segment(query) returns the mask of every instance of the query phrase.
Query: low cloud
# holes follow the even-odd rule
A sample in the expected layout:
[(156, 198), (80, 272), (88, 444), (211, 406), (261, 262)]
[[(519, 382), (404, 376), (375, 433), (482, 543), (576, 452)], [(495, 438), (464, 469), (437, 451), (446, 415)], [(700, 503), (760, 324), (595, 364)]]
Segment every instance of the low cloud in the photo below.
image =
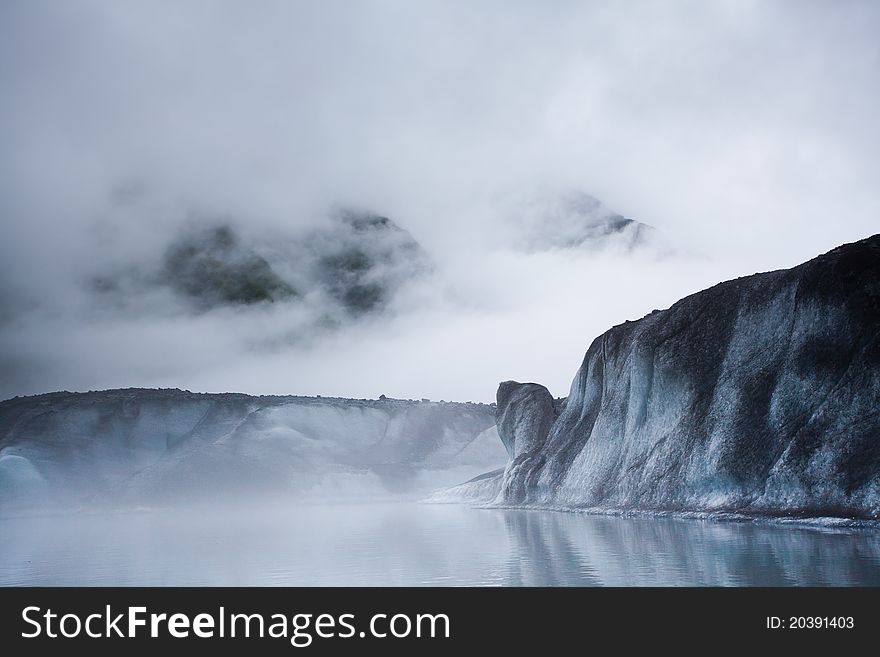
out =
[[(590, 341), (614, 323), (634, 319), (725, 278), (788, 266), (878, 230), (880, 129), (877, 125), (880, 9), (872, 3), (613, 3), (403, 2), (325, 3), (83, 3), (8, 2), (0, 10), (0, 81), (6, 91), (0, 111), (0, 369), (0, 396), (123, 386), (170, 386), (200, 390), (490, 400), (499, 379), (537, 379), (563, 395)], [(339, 232), (341, 207), (393, 220), (431, 265), (409, 269), (406, 260), (380, 258), (370, 238)], [(236, 262), (253, 275), (247, 285), (198, 287), (216, 261)], [(608, 214), (565, 209), (573, 196), (599, 199)], [(633, 221), (617, 228), (579, 230), (598, 216)], [(205, 257), (170, 262), (193, 239)], [(367, 245), (378, 265), (367, 274), (355, 245)], [(654, 227), (644, 244), (633, 231), (643, 223)], [(227, 228), (235, 247), (216, 241)]]

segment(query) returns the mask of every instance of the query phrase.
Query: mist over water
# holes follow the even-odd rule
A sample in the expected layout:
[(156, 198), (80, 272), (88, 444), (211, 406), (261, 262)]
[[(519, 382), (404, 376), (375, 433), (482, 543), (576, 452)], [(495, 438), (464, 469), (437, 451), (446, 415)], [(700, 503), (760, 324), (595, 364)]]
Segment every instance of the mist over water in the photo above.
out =
[[(0, 2), (0, 336), (0, 400), (41, 393), (135, 387), (354, 398), (354, 403), (231, 401), (215, 405), (176, 391), (142, 393), (159, 400), (142, 406), (101, 393), (66, 413), (45, 413), (37, 399), (28, 429), (14, 417), (0, 436), (0, 585), (880, 585), (878, 530), (796, 528), (771, 524), (618, 517), (415, 504), (414, 499), (504, 465), (504, 449), (485, 439), (492, 417), (468, 433), (430, 417), (411, 431), (376, 398), (491, 401), (500, 380), (540, 381), (563, 397), (590, 342), (613, 325), (640, 317), (726, 279), (786, 267), (876, 232), (880, 213), (879, 3), (584, 1), (580, 2), (259, 3)], [(278, 492), (303, 494), (282, 507)]]
[(701, 586), (829, 586), (880, 585), (880, 547), (874, 531), (854, 529), (814, 529), (750, 522), (722, 522), (669, 518), (627, 518), (541, 511), (479, 509), (450, 505), (384, 503), (221, 509), (198, 508), (133, 513), (4, 518), (0, 553), (0, 585), (375, 586)]

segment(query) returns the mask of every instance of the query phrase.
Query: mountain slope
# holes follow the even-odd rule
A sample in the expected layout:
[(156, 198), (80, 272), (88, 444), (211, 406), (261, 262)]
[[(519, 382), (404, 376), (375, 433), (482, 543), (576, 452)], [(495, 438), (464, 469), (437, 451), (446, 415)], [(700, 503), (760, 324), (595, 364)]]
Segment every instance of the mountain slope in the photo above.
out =
[(515, 249), (529, 253), (559, 250), (597, 251), (611, 249), (625, 253), (650, 245), (659, 246), (654, 228), (613, 211), (596, 198), (579, 190), (544, 190), (515, 195), (508, 200), (504, 213), (508, 220), (504, 233), (506, 238)]

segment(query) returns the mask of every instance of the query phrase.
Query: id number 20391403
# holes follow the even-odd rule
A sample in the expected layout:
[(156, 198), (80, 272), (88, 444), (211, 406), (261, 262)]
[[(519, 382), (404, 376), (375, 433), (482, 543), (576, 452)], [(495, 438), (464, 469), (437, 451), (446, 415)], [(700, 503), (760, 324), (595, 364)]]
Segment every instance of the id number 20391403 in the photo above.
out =
[(851, 616), (794, 616), (788, 617), (768, 616), (766, 619), (766, 629), (854, 629), (854, 618)]

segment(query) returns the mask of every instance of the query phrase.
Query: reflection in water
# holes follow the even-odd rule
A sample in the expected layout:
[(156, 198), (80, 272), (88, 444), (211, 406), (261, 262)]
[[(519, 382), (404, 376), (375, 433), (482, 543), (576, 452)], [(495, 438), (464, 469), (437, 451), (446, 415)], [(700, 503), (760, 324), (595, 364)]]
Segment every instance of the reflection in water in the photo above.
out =
[(242, 512), (204, 510), (32, 518), (0, 518), (0, 585), (451, 585), (573, 586), (722, 585), (880, 585), (880, 531), (867, 529), (824, 530), (759, 523), (718, 522), (671, 518), (594, 516), (541, 511), (471, 509), (466, 507), (402, 504), (301, 506), (297, 507)]
[(718, 522), (687, 519), (647, 517), (630, 518), (542, 512), (511, 511), (504, 515), (516, 547), (510, 558), (507, 582), (512, 585), (645, 586), (698, 585), (745, 586), (767, 586), (880, 585), (880, 532), (873, 530), (826, 530), (761, 523)]

